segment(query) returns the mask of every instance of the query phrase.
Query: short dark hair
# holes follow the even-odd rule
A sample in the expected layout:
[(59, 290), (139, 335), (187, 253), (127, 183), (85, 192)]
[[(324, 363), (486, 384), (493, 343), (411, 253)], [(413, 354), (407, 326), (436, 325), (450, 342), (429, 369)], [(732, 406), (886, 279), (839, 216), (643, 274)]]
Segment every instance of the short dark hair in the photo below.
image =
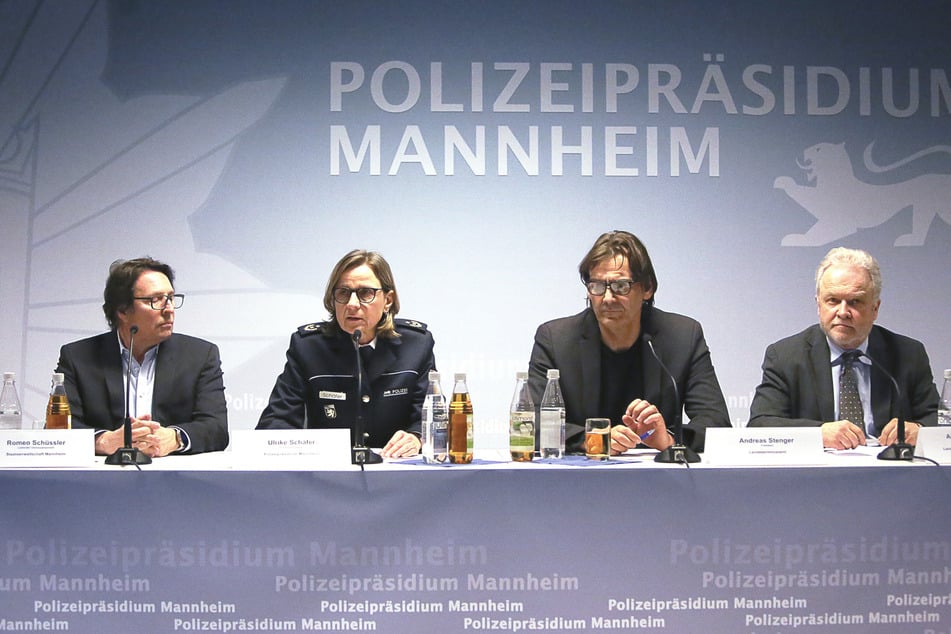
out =
[(146, 256), (141, 258), (126, 260), (116, 260), (110, 266), (108, 276), (103, 294), (104, 300), (102, 308), (109, 326), (114, 330), (119, 326), (118, 313), (127, 310), (134, 301), (134, 287), (141, 274), (147, 271), (154, 271), (164, 274), (174, 286), (174, 272), (170, 266)]
[[(579, 272), (582, 282), (586, 285), (590, 280), (590, 270), (605, 260), (621, 256), (625, 257), (629, 263), (632, 279), (641, 284), (645, 292), (652, 291), (656, 294), (658, 284), (656, 274), (649, 255), (645, 246), (634, 234), (621, 230), (615, 230), (601, 234), (579, 264)], [(653, 293), (647, 303), (653, 305), (654, 299)]]
[(389, 311), (385, 312), (376, 328), (377, 335), (385, 338), (400, 337), (395, 328), (394, 317), (398, 314), (400, 306), (394, 278), (389, 264), (380, 253), (366, 250), (356, 249), (343, 256), (337, 263), (331, 273), (324, 293), (323, 304), (329, 314), (329, 322), (332, 328), (340, 327), (336, 321), (335, 304), (333, 296), (333, 292), (343, 275), (354, 268), (365, 264), (371, 269), (379, 280), (383, 293), (393, 292), (393, 299)]

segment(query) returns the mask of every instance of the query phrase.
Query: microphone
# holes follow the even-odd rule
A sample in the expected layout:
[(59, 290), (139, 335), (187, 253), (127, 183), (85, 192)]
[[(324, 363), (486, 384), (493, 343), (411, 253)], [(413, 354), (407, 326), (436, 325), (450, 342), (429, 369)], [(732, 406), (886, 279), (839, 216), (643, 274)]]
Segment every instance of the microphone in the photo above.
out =
[(647, 344), (651, 354), (670, 380), (674, 394), (676, 409), (674, 420), (674, 444), (658, 453), (655, 457), (655, 462), (664, 463), (675, 463), (684, 464), (700, 462), (700, 458), (695, 451), (684, 445), (682, 437), (682, 406), (678, 388), (675, 378), (657, 354), (652, 342), (652, 336), (645, 332), (642, 336), (643, 341)]
[(859, 351), (860, 355), (868, 359), (872, 365), (888, 378), (896, 395), (898, 413), (897, 418), (897, 441), (884, 449), (878, 454), (877, 458), (883, 460), (901, 460), (912, 461), (914, 457), (914, 447), (906, 442), (903, 397), (898, 382), (886, 368), (865, 352)]
[(365, 430), (365, 425), (363, 417), (363, 373), (362, 358), (360, 352), (360, 341), (362, 337), (361, 329), (356, 329), (351, 336), (355, 351), (357, 380), (356, 405), (356, 413), (353, 432), (354, 438), (354, 443), (351, 450), (351, 464), (363, 466), (365, 464), (377, 464), (382, 462), (382, 458), (365, 445), (369, 435)]
[(124, 445), (106, 458), (105, 464), (122, 466), (129, 465), (149, 464), (153, 461), (149, 456), (132, 446), (132, 419), (130, 410), (132, 364), (134, 345), (134, 338), (139, 330), (138, 326), (132, 325), (129, 330), (130, 336), (128, 370), (126, 378), (125, 416), (123, 426), (123, 441)]

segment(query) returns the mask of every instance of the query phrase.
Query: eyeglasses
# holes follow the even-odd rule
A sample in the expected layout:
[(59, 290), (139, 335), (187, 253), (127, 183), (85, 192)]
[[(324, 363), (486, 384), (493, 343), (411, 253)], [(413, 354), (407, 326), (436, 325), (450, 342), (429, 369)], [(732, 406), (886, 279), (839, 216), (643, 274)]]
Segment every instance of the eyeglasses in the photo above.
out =
[(609, 287), (613, 295), (626, 296), (631, 292), (633, 286), (636, 282), (631, 279), (617, 279), (609, 282), (604, 280), (589, 280), (586, 284), (587, 291), (592, 295), (597, 296), (604, 296)]
[(351, 296), (355, 293), (360, 303), (365, 304), (373, 302), (378, 292), (382, 290), (381, 288), (362, 287), (354, 289), (343, 287), (338, 287), (333, 290), (332, 296), (335, 302), (339, 304), (346, 304), (350, 302)]
[(173, 308), (178, 309), (182, 307), (184, 300), (184, 294), (170, 294), (164, 295), (158, 295), (150, 297), (132, 297), (136, 300), (146, 301), (153, 310), (163, 310), (171, 303)]

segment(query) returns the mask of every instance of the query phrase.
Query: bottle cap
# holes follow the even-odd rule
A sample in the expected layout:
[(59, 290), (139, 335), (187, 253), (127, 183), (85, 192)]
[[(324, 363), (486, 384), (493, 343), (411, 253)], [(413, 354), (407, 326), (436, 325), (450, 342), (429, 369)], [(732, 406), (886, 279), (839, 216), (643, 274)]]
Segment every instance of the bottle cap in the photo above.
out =
[(428, 375), (429, 381), (437, 381), (437, 383), (440, 379), (440, 375), (438, 371), (432, 370), (430, 370)]
[(466, 380), (466, 373), (462, 372), (463, 373), (455, 373), (454, 375), (454, 379), (455, 381)]
[(5, 372), (4, 371), (3, 376), (4, 381), (13, 380), (14, 380), (16, 375), (15, 372)]
[(558, 369), (549, 369), (547, 372), (547, 377), (549, 380), (552, 379), (559, 379), (560, 377), (560, 373)]
[(52, 375), (53, 381), (58, 382), (63, 382), (64, 380), (64, 374), (62, 373), (58, 373), (54, 372)]
[(947, 380), (951, 380), (951, 369), (945, 369), (944, 372), (944, 378)]
[(526, 380), (528, 377), (528, 373), (525, 371), (517, 371), (516, 374), (516, 379), (519, 380)]

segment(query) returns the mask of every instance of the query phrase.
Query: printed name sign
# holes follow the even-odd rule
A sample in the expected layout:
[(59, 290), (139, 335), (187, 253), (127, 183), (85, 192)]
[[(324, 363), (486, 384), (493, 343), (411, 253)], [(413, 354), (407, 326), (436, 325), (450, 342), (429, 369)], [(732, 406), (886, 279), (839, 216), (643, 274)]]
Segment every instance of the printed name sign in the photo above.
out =
[(760, 466), (779, 465), (814, 465), (827, 463), (822, 444), (821, 428), (815, 427), (785, 427), (783, 428), (744, 428), (740, 429), (712, 428), (707, 430), (704, 459), (711, 464), (724, 465)]
[(925, 457), (935, 461), (941, 464), (951, 464), (951, 427), (947, 426), (939, 426), (937, 427), (922, 427), (918, 432), (915, 450), (915, 455)]
[(350, 429), (294, 429), (292, 430), (235, 430), (231, 432), (231, 440), (232, 462), (235, 468), (255, 470), (284, 469), (335, 469), (351, 467), (350, 452)]
[(43, 468), (56, 467), (92, 467), (95, 460), (93, 429), (74, 429), (72, 430), (0, 430), (0, 467), (14, 467), (18, 468), (31, 467)]

